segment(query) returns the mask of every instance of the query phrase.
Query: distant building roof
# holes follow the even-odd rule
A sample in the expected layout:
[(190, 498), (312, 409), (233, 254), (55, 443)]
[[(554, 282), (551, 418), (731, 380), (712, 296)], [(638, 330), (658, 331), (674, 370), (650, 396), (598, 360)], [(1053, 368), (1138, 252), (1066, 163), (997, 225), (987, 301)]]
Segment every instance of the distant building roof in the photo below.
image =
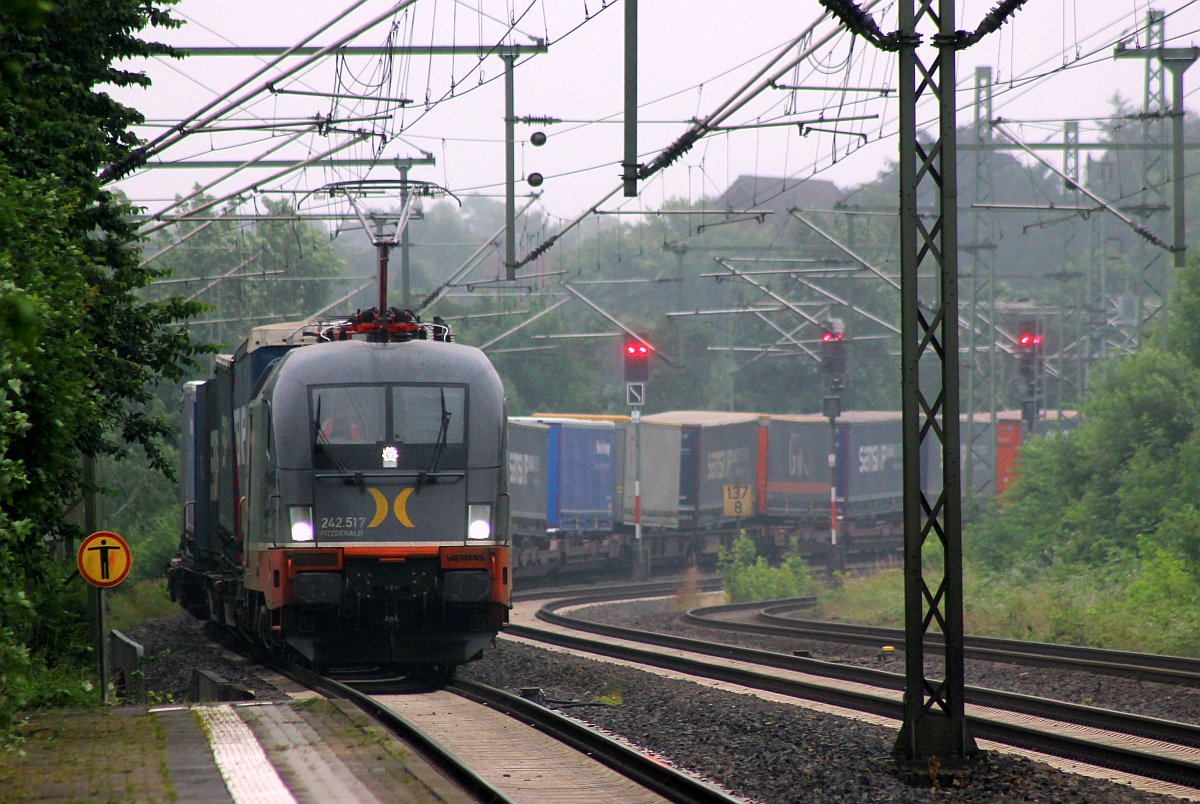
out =
[(845, 195), (833, 182), (816, 179), (789, 179), (774, 177), (743, 175), (737, 178), (716, 202), (721, 209), (746, 210), (754, 208), (774, 210), (776, 218), (787, 215), (787, 210), (792, 207), (829, 209)]

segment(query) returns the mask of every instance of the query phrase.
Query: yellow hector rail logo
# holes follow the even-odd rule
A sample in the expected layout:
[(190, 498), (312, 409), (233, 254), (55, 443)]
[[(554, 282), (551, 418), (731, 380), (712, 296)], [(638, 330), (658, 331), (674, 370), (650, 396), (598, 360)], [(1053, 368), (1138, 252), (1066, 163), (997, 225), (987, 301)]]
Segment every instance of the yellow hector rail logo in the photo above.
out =
[[(400, 491), (391, 507), (398, 521), (406, 528), (415, 528), (414, 524), (408, 516), (407, 503), (415, 489), (411, 487)], [(375, 488), (368, 488), (367, 490), (374, 500), (376, 508), (374, 516), (368, 527), (375, 528), (379, 526), (387, 516), (389, 509), (387, 498), (381, 491)]]
[(77, 566), (81, 576), (91, 585), (102, 588), (114, 587), (122, 582), (129, 574), (132, 564), (132, 554), (128, 544), (123, 538), (114, 533), (106, 531), (99, 531), (85, 538), (78, 549), (77, 556)]

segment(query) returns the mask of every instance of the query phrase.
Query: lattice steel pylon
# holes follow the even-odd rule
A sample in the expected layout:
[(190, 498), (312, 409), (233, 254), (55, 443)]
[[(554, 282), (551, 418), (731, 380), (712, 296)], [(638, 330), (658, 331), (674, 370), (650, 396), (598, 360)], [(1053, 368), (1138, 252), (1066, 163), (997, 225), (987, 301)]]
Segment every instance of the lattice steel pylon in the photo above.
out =
[[(938, 0), (936, 12), (932, 0), (901, 0), (899, 7), (901, 46), (899, 53), (899, 132), (902, 432), (904, 477), (905, 669), (904, 721), (893, 752), (898, 758), (919, 764), (933, 757), (962, 762), (976, 750), (966, 722), (964, 681), (959, 410), (958, 254), (956, 136), (955, 0)], [(925, 676), (925, 636), (935, 622), (944, 634), (944, 678), (932, 684)], [(927, 145), (917, 139), (917, 109), (926, 96), (938, 102), (939, 124), (936, 139)], [(940, 491), (927, 494), (920, 481), (926, 444), (941, 453), (942, 479)], [(926, 581), (922, 550), (930, 535), (941, 541), (943, 570), (934, 590)], [(918, 214), (918, 199), (925, 188), (937, 198), (938, 214), (928, 227)], [(932, 62), (922, 59), (922, 32), (936, 48)], [(922, 360), (941, 370), (922, 383)], [(927, 270), (927, 294), (920, 293), (922, 266)], [(932, 310), (921, 310), (921, 298), (934, 300)]]
[[(996, 247), (992, 213), (977, 206), (972, 211), (972, 242), (962, 244), (961, 249), (971, 255), (969, 311), (966, 320), (965, 431), (963, 437), (965, 462), (964, 493), (979, 504), (994, 497), (996, 476), (994, 448), (997, 406), (994, 259)], [(975, 117), (972, 132), (976, 147), (974, 157), (973, 201), (975, 206), (993, 202), (990, 166), (992, 137), (992, 67), (979, 65), (975, 71), (974, 94)]]
[[(961, 529), (962, 519), (960, 438), (956, 96), (955, 54), (995, 31), (1026, 0), (1001, 0), (972, 32), (956, 30), (955, 0), (899, 0), (899, 29), (885, 36), (872, 17), (850, 0), (819, 0), (850, 30), (880, 48), (899, 53), (899, 156), (901, 312), (901, 347), (905, 608), (905, 673), (904, 718), (893, 755), (910, 769), (933, 768), (935, 760), (943, 772), (964, 765), (976, 748), (965, 718)], [(925, 677), (925, 637), (935, 626), (942, 631), (944, 651), (943, 678), (934, 681)], [(938, 131), (931, 143), (917, 138), (918, 106), (927, 99), (938, 106)], [(942, 554), (942, 567), (926, 576), (922, 552), (928, 538), (936, 539)], [(941, 483), (922, 487), (922, 467), (940, 455)], [(935, 218), (924, 222), (917, 212), (921, 196), (938, 204)], [(922, 377), (923, 362), (930, 370)]]
[[(1060, 291), (1060, 333), (1058, 341), (1059, 369), (1057, 398), (1059, 413), (1057, 420), (1060, 431), (1065, 425), (1062, 411), (1068, 401), (1078, 406), (1086, 396), (1089, 337), (1087, 315), (1089, 301), (1086, 282), (1075, 281), (1084, 278), (1087, 270), (1080, 256), (1082, 238), (1079, 221), (1071, 222), (1068, 237), (1063, 249), (1064, 261)], [(1080, 172), (1079, 121), (1065, 121), (1063, 133), (1063, 173), (1067, 178), (1064, 182), (1064, 192), (1077, 208), (1081, 205)], [(1073, 361), (1068, 365), (1068, 351), (1073, 346)], [(1068, 400), (1068, 385), (1073, 392)], [(1074, 291), (1067, 290), (1074, 281)]]
[[(1169, 166), (1166, 118), (1169, 109), (1165, 66), (1161, 60), (1148, 57), (1145, 61), (1145, 73), (1143, 119), (1143, 138), (1145, 146), (1153, 146), (1142, 151), (1142, 166), (1143, 194), (1139, 200), (1148, 211), (1145, 221), (1147, 227), (1159, 234), (1163, 234), (1168, 223), (1166, 214), (1156, 214), (1155, 208), (1166, 208)], [(1163, 261), (1161, 253), (1143, 241), (1139, 245), (1143, 266), (1141, 284), (1160, 297), (1159, 305), (1165, 304), (1169, 290), (1168, 269), (1164, 264), (1159, 271), (1154, 271), (1155, 265)], [(1165, 15), (1160, 9), (1147, 9), (1146, 48), (1165, 48)], [(1146, 290), (1139, 286), (1135, 293), (1138, 299), (1136, 338), (1140, 347), (1143, 340), (1141, 321)], [(1164, 321), (1163, 332), (1165, 337), (1166, 329)]]
[[(1167, 201), (1165, 189), (1169, 175), (1166, 123), (1165, 114), (1168, 110), (1168, 97), (1165, 66), (1161, 60), (1149, 57), (1145, 62), (1143, 121), (1143, 140), (1146, 145), (1157, 147), (1147, 148), (1141, 152), (1142, 171), (1146, 196), (1141, 200), (1148, 205), (1164, 205)], [(1158, 9), (1149, 9), (1147, 13), (1146, 48), (1165, 48), (1165, 13)]]

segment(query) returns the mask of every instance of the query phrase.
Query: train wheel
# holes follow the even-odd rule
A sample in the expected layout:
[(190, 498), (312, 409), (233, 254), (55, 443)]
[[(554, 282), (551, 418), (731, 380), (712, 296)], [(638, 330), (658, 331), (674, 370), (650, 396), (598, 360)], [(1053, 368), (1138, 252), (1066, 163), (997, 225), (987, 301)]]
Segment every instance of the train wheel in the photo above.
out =
[(455, 677), (458, 665), (453, 663), (439, 663), (417, 665), (414, 675), (420, 681), (437, 686), (441, 686), (451, 683)]
[(277, 635), (272, 631), (270, 613), (261, 597), (255, 603), (254, 630), (257, 641), (268, 651), (272, 653), (278, 653), (282, 645)]

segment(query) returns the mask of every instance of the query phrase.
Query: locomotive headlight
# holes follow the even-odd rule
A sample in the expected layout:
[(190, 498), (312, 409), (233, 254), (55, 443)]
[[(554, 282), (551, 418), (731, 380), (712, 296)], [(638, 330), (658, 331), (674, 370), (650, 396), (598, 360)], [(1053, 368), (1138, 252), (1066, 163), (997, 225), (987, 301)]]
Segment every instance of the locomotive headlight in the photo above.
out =
[(290, 532), (292, 540), (296, 542), (308, 542), (314, 539), (314, 530), (312, 522), (312, 506), (289, 506)]
[(399, 450), (395, 445), (390, 445), (383, 448), (381, 455), (383, 468), (397, 468), (399, 456)]
[(468, 525), (467, 536), (468, 540), (482, 541), (490, 539), (492, 535), (491, 510), (492, 506), (488, 504), (468, 504)]

